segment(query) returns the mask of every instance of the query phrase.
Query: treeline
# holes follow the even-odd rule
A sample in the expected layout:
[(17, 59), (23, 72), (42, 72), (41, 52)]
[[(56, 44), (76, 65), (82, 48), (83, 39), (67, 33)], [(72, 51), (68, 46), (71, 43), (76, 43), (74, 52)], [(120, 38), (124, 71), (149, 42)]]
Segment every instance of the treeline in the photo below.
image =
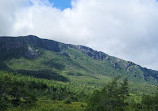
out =
[(119, 78), (118, 76), (117, 78), (113, 79), (113, 81), (108, 84), (100, 91), (95, 91), (91, 96), (87, 104), (88, 104), (85, 111), (158, 111), (158, 91), (153, 95), (145, 95), (145, 93), (142, 97), (142, 101), (141, 102), (137, 102), (133, 100), (136, 98), (131, 98), (133, 99), (132, 103), (130, 99), (131, 99), (129, 89), (128, 80), (126, 79), (124, 79), (122, 83), (118, 82)]

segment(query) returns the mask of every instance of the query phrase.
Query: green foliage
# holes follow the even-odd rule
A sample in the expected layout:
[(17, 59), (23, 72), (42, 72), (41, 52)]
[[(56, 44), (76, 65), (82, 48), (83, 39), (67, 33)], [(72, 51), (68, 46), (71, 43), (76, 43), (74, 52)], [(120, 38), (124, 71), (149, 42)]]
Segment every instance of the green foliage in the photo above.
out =
[[(127, 79), (125, 79), (121, 82), (119, 81), (119, 77), (115, 78), (112, 82), (108, 83), (102, 90), (96, 90), (97, 88), (88, 87), (84, 87), (82, 86), (69, 83), (65, 83), (56, 81), (52, 81), (43, 79), (39, 79), (27, 76), (9, 74), (5, 72), (0, 72), (0, 98), (0, 110), (5, 111), (3, 110), (14, 111), (30, 111), (28, 110), (37, 111), (52, 111), (50, 110), (59, 111), (83, 111), (86, 106), (86, 111), (123, 111), (121, 110), (128, 111), (157, 111), (158, 97), (158, 93), (157, 93), (153, 95), (143, 95), (142, 99), (139, 99), (142, 97), (135, 94), (128, 94), (130, 93), (129, 86)], [(88, 105), (87, 107), (85, 103), (80, 103), (76, 101), (82, 101), (86, 102)], [(87, 103), (88, 94), (89, 95), (92, 94), (89, 99)], [(91, 90), (95, 90), (93, 94), (91, 93), (90, 89)], [(60, 101), (58, 102), (52, 102), (54, 101)]]
[(66, 104), (69, 104), (76, 101), (82, 100), (82, 98), (87, 98), (86, 94), (81, 91), (78, 91), (70, 87), (68, 84), (59, 82), (52, 81), (41, 79), (37, 79), (32, 77), (26, 76), (17, 75), (9, 74), (5, 72), (1, 72), (0, 77), (0, 100), (1, 105), (0, 103), (1, 108), (0, 109), (3, 110), (7, 109), (9, 107), (24, 107), (32, 105), (34, 105), (38, 99), (39, 98), (43, 98), (44, 96), (47, 100), (50, 99), (53, 101), (62, 100), (64, 100)]
[(88, 103), (88, 105), (86, 111), (120, 111), (125, 110), (125, 109), (127, 106), (128, 105), (126, 101), (125, 101), (129, 95), (128, 88), (128, 83), (126, 78), (123, 82), (124, 83), (121, 83), (119, 87), (118, 82), (119, 77), (118, 77), (116, 78), (110, 83), (104, 87), (102, 91), (96, 91), (92, 97), (90, 99)]
[[(94, 60), (94, 59), (82, 53), (81, 52), (71, 48), (67, 48), (61, 52), (54, 52), (46, 50), (40, 49), (39, 50), (43, 53), (38, 57), (33, 59), (23, 58), (25, 57), (17, 58), (13, 58), (4, 62), (9, 69), (13, 72), (38, 78), (41, 78), (51, 80), (67, 82), (73, 87), (75, 87), (75, 89), (80, 88), (89, 92), (92, 92), (94, 88), (95, 89), (99, 89), (105, 86), (103, 85), (107, 83), (112, 79), (112, 78), (118, 75), (122, 75), (125, 79), (127, 77), (129, 80), (130, 91), (133, 93), (141, 93), (139, 94), (148, 93), (153, 93), (155, 90), (155, 86), (151, 85), (140, 78), (139, 77), (135, 77), (131, 74), (126, 71), (127, 70), (122, 70), (115, 68), (107, 62), (103, 61)], [(65, 56), (61, 54), (66, 53), (70, 56)], [(81, 87), (88, 87), (88, 89), (84, 89)], [(9, 71), (8, 68), (7, 71)]]
[(16, 106), (23, 105), (31, 104), (35, 102), (36, 101), (36, 97), (35, 96), (29, 88), (29, 83), (26, 83), (22, 81), (18, 81), (13, 79), (13, 78), (8, 75), (0, 75), (0, 98), (1, 106), (4, 110), (5, 107), (6, 109), (8, 105)]
[(1, 98), (0, 101), (0, 111), (3, 111), (7, 109), (8, 107), (8, 105), (7, 101)]
[(50, 59), (52, 60), (46, 61), (43, 63), (47, 66), (48, 66), (52, 68), (54, 68), (58, 70), (64, 70), (65, 68), (65, 66), (61, 63), (57, 61), (59, 60), (54, 59)]
[(155, 94), (149, 95), (137, 96), (133, 94), (129, 94), (129, 89), (128, 80), (126, 79), (124, 79), (122, 83), (119, 84), (118, 82), (118, 78), (115, 78), (113, 81), (108, 84), (100, 91), (97, 90), (93, 93), (88, 102), (88, 106), (86, 107), (85, 111), (157, 111), (158, 109), (158, 90)]
[(28, 107), (24, 109), (24, 108), (17, 107), (15, 108), (9, 109), (6, 111), (84, 111), (86, 104), (85, 103), (77, 102), (73, 102), (70, 104), (66, 104), (62, 101), (58, 101), (44, 100), (40, 100), (36, 102), (36, 106)]
[(32, 76), (37, 78), (41, 78), (51, 80), (61, 81), (65, 82), (69, 80), (65, 77), (51, 70), (47, 70), (49, 69), (45, 70), (43, 70), (45, 69), (36, 71), (28, 70), (19, 70), (15, 72), (25, 75)]
[(157, 93), (153, 95), (143, 95), (142, 100), (142, 108), (146, 110), (155, 111), (157, 111), (158, 109), (158, 90)]

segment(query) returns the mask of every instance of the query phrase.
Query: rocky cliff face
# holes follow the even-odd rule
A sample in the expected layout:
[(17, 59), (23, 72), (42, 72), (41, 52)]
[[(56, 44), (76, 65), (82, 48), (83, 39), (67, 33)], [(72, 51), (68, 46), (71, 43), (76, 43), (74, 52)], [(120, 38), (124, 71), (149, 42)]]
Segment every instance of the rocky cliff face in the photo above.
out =
[(63, 49), (66, 45), (60, 43), (55, 41), (43, 39), (39, 39), (38, 37), (31, 35), (24, 37), (23, 36), (19, 37), (0, 37), (0, 57), (3, 58), (9, 58), (10, 56), (13, 57), (13, 56), (16, 57), (23, 56), (28, 58), (32, 58), (36, 57), (40, 55), (40, 53), (39, 49), (42, 48), (40, 49), (50, 50), (56, 52), (58, 52)]
[(69, 47), (73, 48), (80, 51), (85, 54), (93, 58), (94, 59), (104, 61), (102, 60), (108, 59), (109, 56), (106, 54), (100, 51), (96, 51), (88, 47), (80, 45), (69, 45)]
[(36, 57), (41, 54), (37, 48), (39, 48), (52, 51), (55, 52), (59, 52), (68, 47), (73, 48), (80, 51), (85, 54), (93, 58), (93, 59), (100, 60), (104, 61), (102, 60), (108, 59), (109, 56), (108, 55), (104, 53), (99, 51), (99, 52), (92, 49), (84, 46), (78, 45), (65, 44), (54, 41), (53, 40), (41, 39), (35, 36), (31, 35), (24, 37), (23, 36), (19, 37), (0, 37), (0, 53), (6, 55), (15, 53), (15, 56), (21, 55), (27, 57)]
[(0, 53), (1, 53), (0, 57), (4, 59), (4, 58), (17, 57), (23, 56), (28, 57), (34, 57), (38, 56), (39, 53), (38, 50), (35, 49), (31, 47), (28, 43), (28, 41), (29, 41), (27, 37), (26, 38), (20, 37), (21, 38), (14, 37), (16, 38), (10, 37), (0, 37)]

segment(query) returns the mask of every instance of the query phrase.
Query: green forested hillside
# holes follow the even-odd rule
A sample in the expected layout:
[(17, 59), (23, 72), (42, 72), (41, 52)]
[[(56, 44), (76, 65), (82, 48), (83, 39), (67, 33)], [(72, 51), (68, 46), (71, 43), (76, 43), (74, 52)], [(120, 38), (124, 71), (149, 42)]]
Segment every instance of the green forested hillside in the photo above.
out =
[(35, 36), (28, 36), (24, 37), (0, 37), (0, 54), (1, 52), (0, 59), (1, 63), (0, 64), (0, 70), (7, 70), (14, 71), (26, 75), (30, 75), (36, 77), (55, 80), (62, 81), (69, 81), (68, 79), (74, 78), (74, 76), (79, 76), (79, 78), (85, 77), (91, 78), (95, 80), (100, 78), (106, 78), (108, 79), (120, 75), (126, 78), (126, 77), (132, 82), (144, 83), (157, 84), (158, 76), (158, 72), (153, 70), (147, 69), (128, 61), (123, 60), (118, 58), (112, 57), (102, 52), (99, 52), (92, 49), (84, 46), (76, 45), (65, 44), (50, 40), (42, 39)]
[(0, 71), (0, 76), (0, 110), (5, 111), (61, 111), (115, 111), (123, 111), (121, 110), (129, 111), (156, 111), (157, 109), (157, 101), (158, 95), (157, 93), (148, 95), (144, 94), (145, 95), (140, 95), (132, 93), (129, 89), (128, 80), (124, 79), (123, 83), (122, 81), (118, 81), (120, 77), (117, 77), (110, 82), (106, 85), (104, 85), (104, 88), (96, 89), (95, 87), (92, 91), (92, 88), (88, 86), (83, 87), (76, 85), (76, 87), (73, 87), (72, 84), (65, 83), (61, 82), (48, 80), (44, 79), (38, 79), (33, 77), (25, 76), (17, 74), (13, 74)]
[[(41, 78), (51, 80), (60, 81), (69, 83), (74, 84), (79, 84), (85, 86), (89, 86), (95, 88), (99, 88), (103, 87), (104, 84), (108, 82), (114, 77), (121, 75), (123, 79), (127, 77), (130, 80), (132, 89), (133, 91), (139, 89), (140, 91), (140, 88), (135, 87), (136, 85), (141, 84), (141, 86), (145, 87), (149, 87), (149, 89), (145, 89), (143, 88), (141, 92), (152, 92), (152, 89), (151, 91), (149, 86), (154, 87), (150, 82), (150, 81), (146, 82), (141, 78), (137, 77), (133, 77), (133, 75), (127, 73), (123, 70), (114, 69), (114, 68), (107, 63), (103, 61), (99, 61), (87, 56), (80, 52), (70, 48), (71, 49), (68, 49), (64, 52), (60, 52), (58, 53), (50, 51), (41, 50), (42, 54), (41, 56), (36, 58), (31, 59), (20, 57), (22, 58), (15, 58), (8, 60), (4, 62), (11, 71), (12, 72), (24, 75), (32, 76), (37, 78)], [(65, 53), (69, 54), (69, 57), (61, 55), (63, 54), (61, 53)], [(75, 55), (75, 60), (74, 58)]]
[[(24, 108), (26, 110), (30, 110), (32, 107), (32, 111), (41, 110), (52, 111), (50, 110), (64, 111), (68, 111), (65, 109), (76, 111), (80, 111), (85, 109), (87, 101), (89, 101), (89, 97), (93, 92), (97, 90), (101, 91), (103, 87), (111, 81), (116, 77), (120, 76), (121, 78), (117, 81), (119, 83), (126, 78), (128, 79), (130, 96), (132, 98), (131, 101), (141, 101), (140, 97), (144, 94), (154, 94), (156, 90), (156, 87), (158, 79), (158, 72), (144, 68), (131, 62), (116, 58), (108, 55), (102, 52), (99, 52), (92, 49), (84, 46), (65, 44), (50, 40), (42, 39), (35, 36), (30, 35), (25, 37), (0, 37), (0, 75), (1, 89), (5, 89), (1, 93), (1, 104), (3, 107), (2, 111), (6, 108), (10, 108), (7, 110), (20, 110), (26, 105), (28, 108)], [(50, 107), (50, 109), (46, 108)]]

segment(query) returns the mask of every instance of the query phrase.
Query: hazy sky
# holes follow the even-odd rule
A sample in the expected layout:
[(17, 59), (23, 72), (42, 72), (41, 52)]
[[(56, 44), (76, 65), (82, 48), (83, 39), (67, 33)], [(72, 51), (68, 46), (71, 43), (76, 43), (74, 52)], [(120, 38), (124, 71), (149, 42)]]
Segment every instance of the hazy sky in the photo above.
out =
[(67, 43), (75, 44), (79, 44), (88, 46), (96, 50), (102, 51), (110, 55), (134, 62), (145, 67), (158, 70), (158, 58), (157, 60), (158, 52), (158, 4), (157, 0), (72, 0), (74, 1), (66, 0), (4, 0), (0, 0), (0, 36), (10, 36), (29, 35), (31, 34), (36, 35), (42, 38), (46, 38), (55, 40)]

